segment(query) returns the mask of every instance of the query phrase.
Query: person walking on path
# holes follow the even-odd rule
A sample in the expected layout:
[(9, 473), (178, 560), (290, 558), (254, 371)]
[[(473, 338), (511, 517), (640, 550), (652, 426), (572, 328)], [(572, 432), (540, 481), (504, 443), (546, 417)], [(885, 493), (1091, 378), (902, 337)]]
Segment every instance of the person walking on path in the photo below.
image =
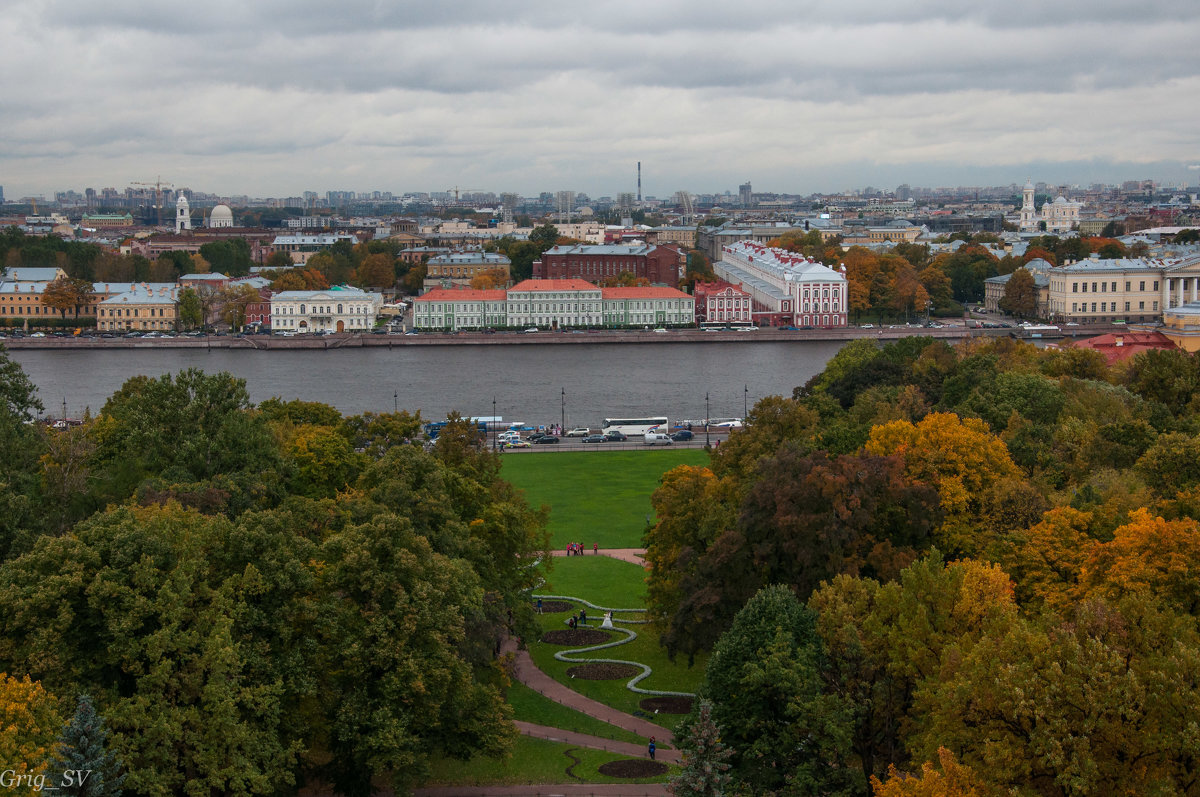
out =
[(655, 737), (651, 737), (648, 746), (648, 753), (651, 760), (655, 759), (656, 746)]
[(594, 555), (599, 553), (598, 552), (598, 543), (593, 543), (593, 549)]
[(536, 608), (537, 614), (541, 615), (543, 612), (543, 600), (539, 597), (536, 603)]
[(586, 625), (587, 623), (586, 609), (581, 608), (579, 615), (579, 621), (580, 625)]

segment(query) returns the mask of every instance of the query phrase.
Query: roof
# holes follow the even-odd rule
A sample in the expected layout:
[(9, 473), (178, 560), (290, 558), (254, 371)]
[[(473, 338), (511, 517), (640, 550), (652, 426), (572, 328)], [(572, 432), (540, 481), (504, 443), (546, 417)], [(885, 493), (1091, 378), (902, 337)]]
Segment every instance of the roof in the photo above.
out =
[(336, 286), (325, 290), (301, 291), (285, 291), (277, 293), (272, 296), (272, 301), (310, 301), (314, 299), (346, 300), (355, 299), (370, 299), (374, 295), (355, 288)]
[(489, 264), (497, 266), (506, 266), (511, 265), (510, 258), (498, 253), (476, 252), (452, 252), (435, 256), (430, 259), (429, 264)]
[(649, 254), (655, 247), (645, 245), (637, 246), (613, 245), (558, 245), (546, 251), (542, 256), (553, 255), (581, 255), (640, 256)]
[(505, 289), (490, 289), (484, 290), (465, 288), (440, 288), (432, 288), (424, 294), (415, 298), (413, 302), (454, 302), (481, 301), (502, 302), (506, 300), (507, 296)]
[(177, 299), (178, 289), (174, 284), (160, 283), (138, 283), (133, 285), (131, 289), (111, 296), (99, 303), (106, 306), (126, 304), (153, 304), (174, 305)]
[(606, 287), (601, 289), (603, 299), (608, 300), (657, 299), (693, 299), (689, 295), (673, 288), (665, 287)]
[(1166, 336), (1157, 331), (1143, 332), (1134, 332), (1111, 333), (1073, 342), (1076, 347), (1091, 349), (1101, 352), (1109, 364), (1131, 358), (1137, 354), (1154, 349), (1176, 349), (1176, 345)]
[(230, 278), (218, 272), (212, 273), (194, 273), (182, 275), (179, 279), (193, 281), (226, 281)]
[(1071, 264), (1059, 267), (1059, 272), (1078, 273), (1107, 272), (1121, 272), (1135, 270), (1163, 270), (1180, 264), (1180, 261), (1174, 260), (1131, 258), (1108, 259), (1088, 258)]
[(595, 291), (599, 288), (594, 284), (582, 279), (526, 279), (509, 288), (510, 292), (555, 291)]
[(60, 272), (58, 268), (54, 267), (13, 267), (4, 269), (4, 278), (16, 281), (28, 281), (32, 282), (43, 281), (52, 281), (56, 279)]
[(0, 293), (11, 294), (41, 294), (49, 283), (44, 281), (0, 281)]

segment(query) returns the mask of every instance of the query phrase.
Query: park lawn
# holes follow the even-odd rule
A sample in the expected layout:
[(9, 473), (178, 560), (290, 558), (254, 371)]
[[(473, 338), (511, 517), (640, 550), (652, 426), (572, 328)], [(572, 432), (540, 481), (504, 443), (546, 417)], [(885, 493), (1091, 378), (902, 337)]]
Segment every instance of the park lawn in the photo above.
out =
[[(601, 556), (557, 557), (546, 588), (536, 594), (551, 594), (582, 598), (596, 604), (617, 608), (644, 608), (644, 570), (636, 565)], [(707, 655), (699, 655), (690, 669), (684, 657), (670, 663), (655, 634), (645, 625), (627, 626), (638, 634), (637, 639), (624, 645), (581, 656), (595, 658), (610, 658), (641, 662), (651, 667), (654, 673), (638, 685), (642, 688), (695, 693), (703, 679)], [(566, 671), (575, 664), (554, 660), (553, 653), (570, 648), (529, 640), (530, 654), (536, 665), (550, 676), (579, 693), (628, 713), (640, 711), (639, 701), (646, 698), (625, 688), (626, 679), (597, 681), (570, 678)], [(569, 613), (542, 614), (539, 618), (543, 631), (563, 628)], [(659, 714), (646, 717), (671, 730), (682, 716)], [(602, 618), (589, 611), (589, 626), (597, 627)], [(641, 619), (640, 613), (623, 616)]]
[[(510, 757), (498, 759), (477, 756), (465, 761), (449, 758), (434, 758), (430, 763), (430, 775), (424, 785), (481, 786), (494, 785), (590, 783), (625, 782), (638, 783), (661, 782), (679, 769), (673, 766), (669, 774), (649, 779), (633, 779), (613, 778), (599, 774), (598, 767), (605, 762), (624, 759), (628, 756), (576, 747), (566, 744), (522, 736), (517, 740)], [(565, 753), (569, 750), (581, 761), (572, 771), (579, 780), (573, 778), (565, 772), (573, 762)]]
[(504, 457), (501, 476), (524, 491), (530, 506), (550, 506), (549, 527), (554, 548), (564, 548), (568, 542), (582, 543), (588, 550), (596, 543), (603, 548), (642, 548), (642, 537), (652, 512), (650, 497), (665, 472), (679, 465), (708, 465), (708, 454), (702, 449), (607, 451), (598, 449), (591, 451), (545, 453)]
[(645, 581), (646, 571), (640, 566), (606, 556), (589, 553), (583, 556), (554, 557), (551, 570), (546, 576), (546, 583), (535, 590), (535, 594), (561, 595), (584, 599), (596, 605), (611, 608), (632, 609), (645, 607), (646, 588)]
[(555, 702), (521, 683), (514, 682), (507, 690), (506, 699), (514, 710), (514, 719), (600, 737), (617, 741), (643, 744), (649, 741), (640, 736)]

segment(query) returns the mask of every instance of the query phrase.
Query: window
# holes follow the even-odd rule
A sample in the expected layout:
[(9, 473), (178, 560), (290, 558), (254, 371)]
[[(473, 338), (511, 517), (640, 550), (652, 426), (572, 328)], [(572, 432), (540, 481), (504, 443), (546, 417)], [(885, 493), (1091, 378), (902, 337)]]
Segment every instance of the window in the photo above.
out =
[(1130, 310), (1130, 302), (1126, 301), (1124, 304), (1124, 311), (1127, 312)]
[(1126, 281), (1125, 286), (1125, 291), (1127, 292), (1131, 290), (1131, 283), (1130, 281)]
[(1082, 286), (1082, 291), (1080, 292), (1087, 292), (1088, 288), (1088, 287), (1087, 283), (1083, 283)]
[[(1152, 290), (1157, 291), (1159, 290), (1159, 282), (1158, 280), (1154, 280)], [(1156, 303), (1155, 309), (1157, 309), (1157, 305)]]
[(1097, 285), (1096, 283), (1092, 283), (1092, 290), (1093, 294), (1095, 291), (1096, 293)]
[(1144, 307), (1145, 303), (1146, 302), (1142, 301), (1140, 302), (1139, 303), (1139, 311), (1144, 311)]
[(1072, 292), (1078, 292), (1078, 283), (1072, 283)]
[(1139, 291), (1145, 291), (1145, 281), (1140, 281), (1139, 284)]
[(1107, 283), (1102, 282), (1100, 285), (1101, 292), (1106, 292), (1107, 290)]
[(1094, 301), (1091, 305), (1091, 312), (1095, 313), (1097, 311), (1096, 308), (1096, 304)]

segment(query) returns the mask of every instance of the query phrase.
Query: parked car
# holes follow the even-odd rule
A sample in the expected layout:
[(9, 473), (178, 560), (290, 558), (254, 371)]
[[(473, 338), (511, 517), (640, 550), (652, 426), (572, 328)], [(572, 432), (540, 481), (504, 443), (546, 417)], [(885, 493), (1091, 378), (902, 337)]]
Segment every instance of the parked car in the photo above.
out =
[(575, 427), (566, 433), (566, 437), (585, 437), (591, 435), (591, 430), (587, 427)]
[(671, 435), (671, 439), (675, 441), (691, 441), (694, 437), (693, 431), (683, 429), (675, 432)]
[(644, 435), (644, 445), (650, 446), (661, 445), (670, 445), (672, 441), (671, 437), (665, 433), (653, 432), (649, 432)]
[(610, 431), (604, 434), (604, 436), (608, 442), (625, 442), (628, 438), (624, 433), (617, 431)]
[(519, 439), (502, 443), (502, 448), (530, 448), (533, 446), (527, 441)]
[(582, 439), (582, 443), (600, 443), (607, 442), (608, 438), (604, 435), (600, 434), (590, 434)]
[(552, 435), (543, 435), (532, 442), (538, 444), (558, 444), (560, 441), (558, 436)]
[(656, 333), (666, 333), (668, 329), (660, 327), (659, 328), (655, 328), (653, 331)]
[(525, 333), (536, 333), (538, 332), (538, 328), (536, 327), (529, 327), (524, 330)]

